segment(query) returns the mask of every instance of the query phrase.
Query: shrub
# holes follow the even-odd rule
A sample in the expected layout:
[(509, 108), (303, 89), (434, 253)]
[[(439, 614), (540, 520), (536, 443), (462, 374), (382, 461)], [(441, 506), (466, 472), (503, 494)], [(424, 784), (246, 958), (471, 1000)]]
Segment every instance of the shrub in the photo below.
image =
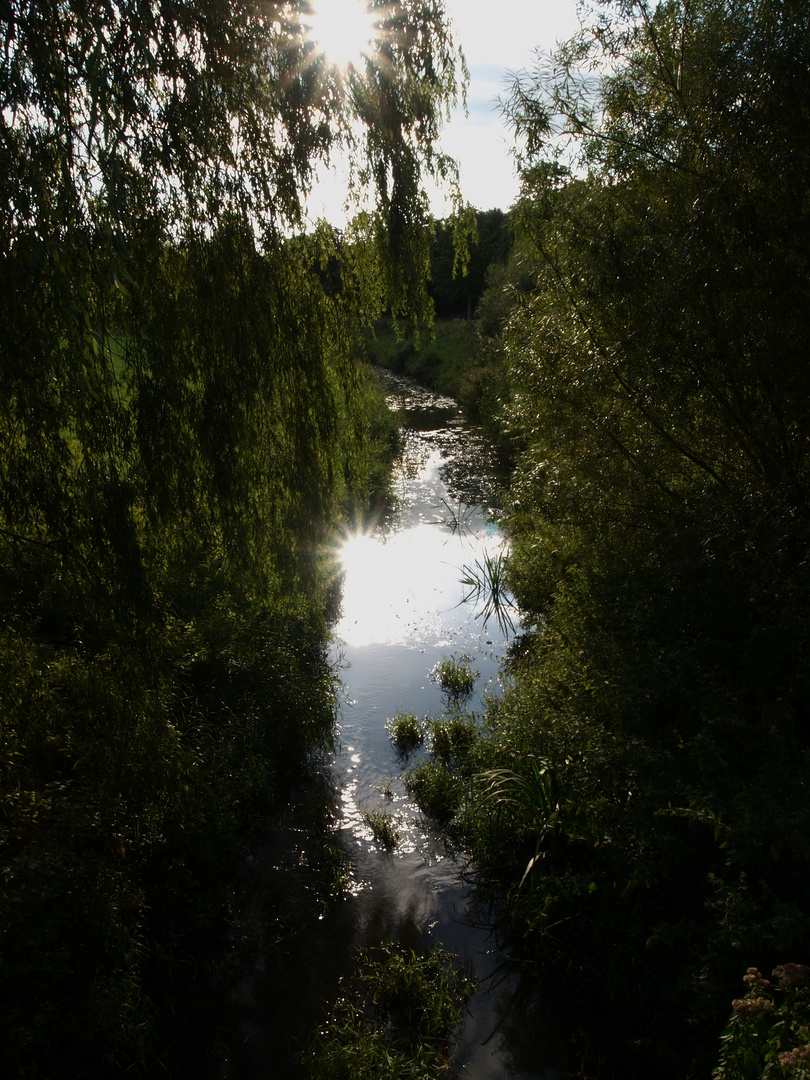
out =
[(733, 1001), (733, 1013), (722, 1037), (720, 1061), (713, 1074), (713, 1080), (784, 1080), (790, 1077), (810, 1078), (810, 966), (788, 963), (773, 970), (774, 984), (754, 968), (749, 968), (743, 980), (748, 988), (744, 998)]

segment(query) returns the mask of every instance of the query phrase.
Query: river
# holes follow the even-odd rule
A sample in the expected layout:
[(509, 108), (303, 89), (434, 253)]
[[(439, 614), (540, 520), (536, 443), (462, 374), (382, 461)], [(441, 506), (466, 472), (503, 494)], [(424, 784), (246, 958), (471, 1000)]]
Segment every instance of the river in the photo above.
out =
[[(393, 508), (375, 527), (345, 538), (341, 554), (345, 573), (342, 612), (334, 631), (333, 659), (342, 676), (337, 743), (320, 791), (303, 790), (284, 818), (273, 822), (262, 844), (247, 855), (232, 907), (227, 1021), (223, 1024), (218, 1075), (240, 1079), (287, 1076), (281, 1061), (301, 1048), (301, 1032), (314, 1030), (341, 977), (349, 971), (356, 946), (392, 939), (418, 948), (441, 943), (474, 971), (479, 981), (458, 1044), (458, 1060), (469, 1080), (553, 1078), (551, 1036), (490, 929), (486, 912), (479, 912), (462, 860), (419, 812), (400, 778), (403, 765), (388, 736), (387, 722), (400, 711), (439, 718), (443, 710), (441, 689), (429, 673), (445, 657), (467, 656), (480, 675), (469, 708), (481, 715), (488, 695), (499, 695), (509, 630), (464, 597), (463, 569), (504, 545), (494, 517), (498, 482), (493, 459), (481, 435), (464, 422), (456, 403), (397, 376), (386, 375), (390, 404), (399, 414), (404, 447), (395, 471)], [(311, 835), (325, 796), (331, 805), (331, 824), (349, 861), (344, 901), (319, 908), (316, 889), (324, 847)], [(379, 807), (395, 816), (401, 843), (391, 852), (378, 846), (362, 815)]]

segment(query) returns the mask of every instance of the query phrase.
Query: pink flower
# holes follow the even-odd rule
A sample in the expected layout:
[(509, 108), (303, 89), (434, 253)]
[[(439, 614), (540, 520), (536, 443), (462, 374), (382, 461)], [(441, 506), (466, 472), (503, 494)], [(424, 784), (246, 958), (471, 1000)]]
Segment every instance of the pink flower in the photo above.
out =
[(806, 984), (810, 979), (810, 967), (802, 964), (797, 964), (789, 963), (775, 968), (772, 975), (779, 980), (779, 985), (783, 988), (787, 989), (800, 987)]
[(732, 1002), (732, 1007), (735, 1014), (742, 1018), (751, 1018), (771, 1009), (772, 1005), (771, 1001), (765, 998), (759, 998), (749, 999), (737, 999)]
[(791, 1051), (779, 1054), (779, 1061), (783, 1068), (790, 1069), (798, 1065), (806, 1062), (810, 1062), (810, 1045), (804, 1045), (796, 1048)]

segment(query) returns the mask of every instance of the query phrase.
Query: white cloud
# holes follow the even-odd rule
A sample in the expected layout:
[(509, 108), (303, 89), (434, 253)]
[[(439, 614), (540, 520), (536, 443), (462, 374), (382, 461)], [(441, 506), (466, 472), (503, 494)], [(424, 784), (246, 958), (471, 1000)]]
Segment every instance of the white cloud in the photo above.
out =
[(445, 7), (453, 22), (456, 40), (461, 45), (470, 66), (481, 64), (515, 68), (529, 63), (534, 47), (548, 48), (569, 37), (577, 29), (576, 0), (499, 0), (494, 4), (480, 0), (445, 0)]

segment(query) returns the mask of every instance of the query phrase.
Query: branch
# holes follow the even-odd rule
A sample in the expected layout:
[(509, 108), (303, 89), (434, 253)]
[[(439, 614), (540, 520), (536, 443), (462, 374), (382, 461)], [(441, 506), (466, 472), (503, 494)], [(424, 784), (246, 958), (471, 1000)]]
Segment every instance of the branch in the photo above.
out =
[(10, 530), (0, 527), (0, 533), (8, 542), (15, 541), (30, 544), (48, 549), (54, 549), (58, 547), (59, 541), (45, 541), (22, 535)]

